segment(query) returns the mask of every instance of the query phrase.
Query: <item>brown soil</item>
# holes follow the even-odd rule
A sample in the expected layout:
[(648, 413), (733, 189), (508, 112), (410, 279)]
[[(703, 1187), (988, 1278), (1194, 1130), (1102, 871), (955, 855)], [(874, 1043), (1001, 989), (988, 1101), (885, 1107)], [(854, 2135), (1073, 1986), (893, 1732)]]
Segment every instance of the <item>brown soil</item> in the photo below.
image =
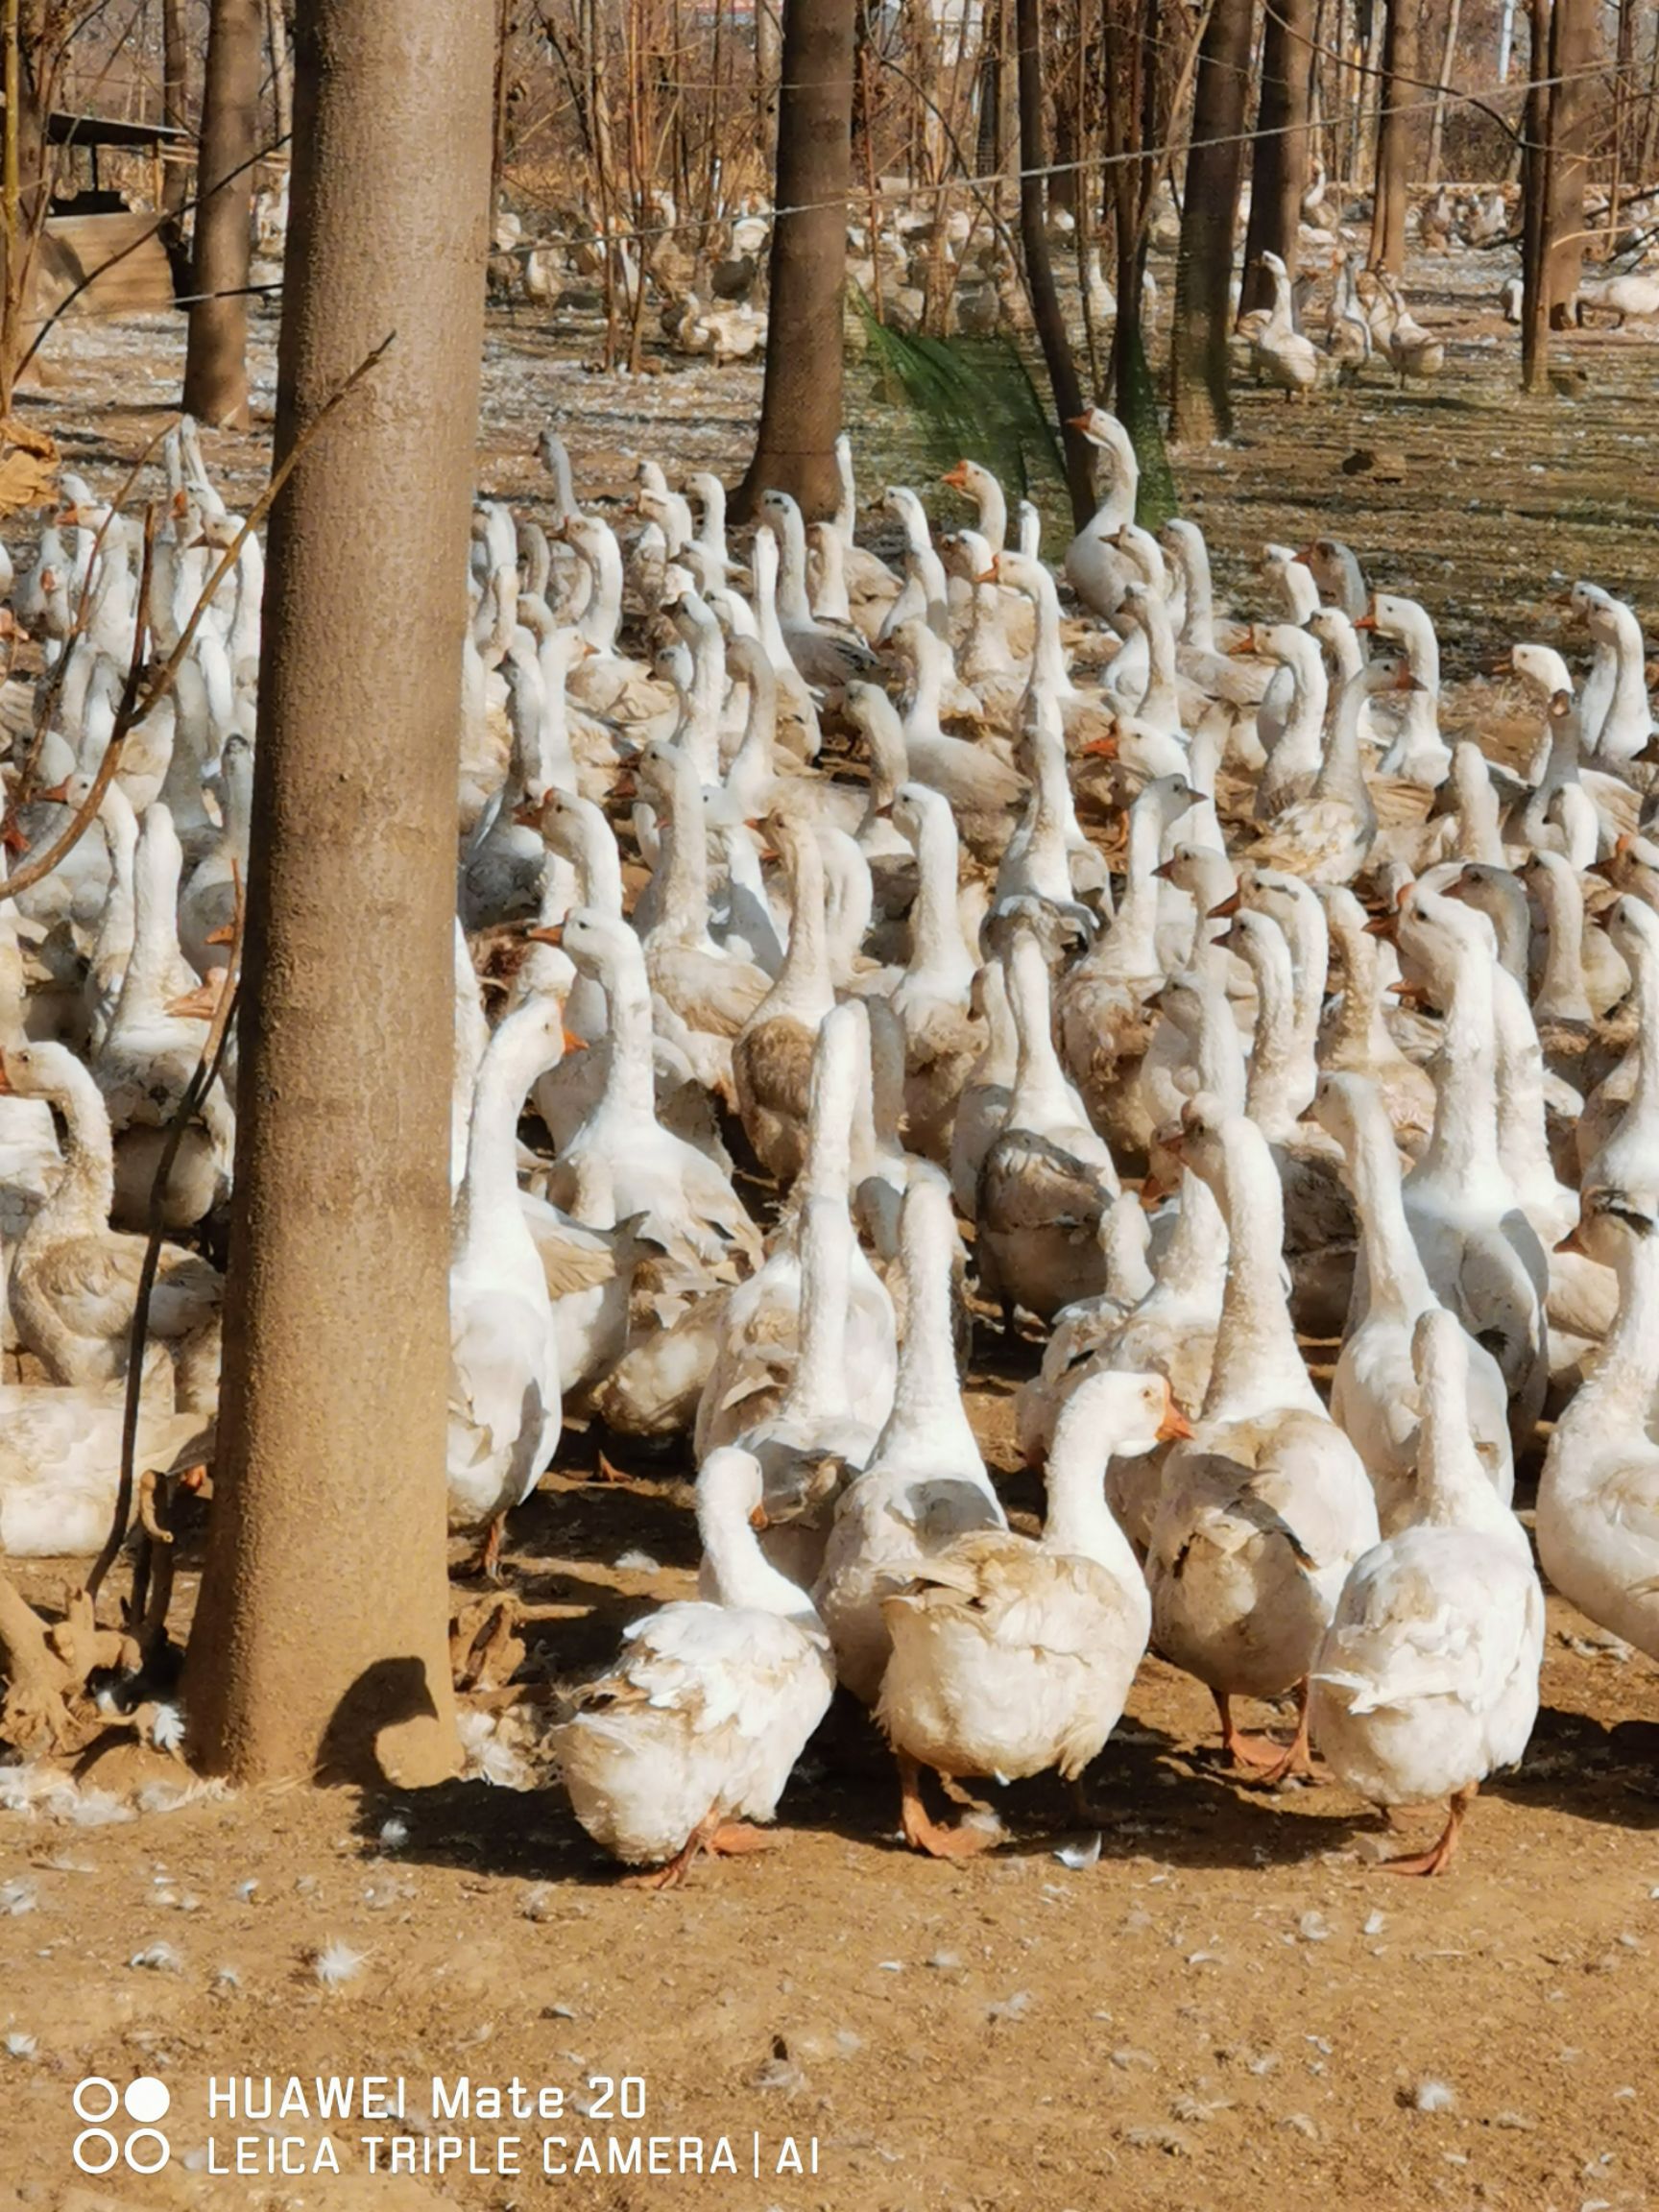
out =
[[(43, 1799), (0, 1815), (0, 2212), (239, 2206), (426, 2212), (579, 2202), (617, 2212), (661, 2204), (968, 2212), (1358, 2207), (1640, 2208), (1653, 2200), (1659, 2146), (1649, 2027), (1659, 1919), (1654, 1672), (1552, 1600), (1541, 1719), (1527, 1767), (1478, 1800), (1455, 1872), (1438, 1882), (1394, 1880), (1374, 1863), (1390, 1846), (1379, 1819), (1333, 1785), (1262, 1794), (1220, 1770), (1208, 1697), (1190, 1681), (1149, 1662), (1093, 1786), (1107, 1815), (1098, 1863), (1071, 1869), (1054, 1855), (1077, 1822), (1057, 1791), (1006, 1792), (1006, 1846), (966, 1867), (918, 1862), (897, 1845), (894, 1777), (863, 1725), (839, 1718), (802, 1772), (769, 1855), (699, 1867), (679, 1894), (621, 1890), (549, 1787), (521, 1791), (477, 1778), (397, 1803), (296, 1789), (82, 1825)], [(1183, 464), (1184, 481), (1239, 598), (1259, 541), (1335, 528), (1442, 617), (1456, 675), (1513, 635), (1556, 636), (1552, 573), (1647, 587), (1658, 478), (1649, 343), (1568, 340), (1593, 377), (1588, 397), (1523, 406), (1510, 390), (1514, 340), (1473, 313), (1467, 272), (1451, 369), (1434, 394), (1397, 397), (1382, 379), (1302, 409), (1247, 394), (1238, 447)], [(406, 2075), (413, 2116), (438, 2076), (587, 2090), (591, 2076), (644, 2078), (645, 2119), (589, 2123), (592, 2135), (731, 2136), (738, 2177), (363, 2177), (362, 2124), (336, 2128), (344, 2177), (213, 2177), (201, 2154), (266, 2129), (207, 2118), (208, 2076)], [(626, 1620), (690, 1586), (695, 1546), (683, 1464), (619, 1487), (589, 1479), (590, 1445), (572, 1437), (545, 1489), (514, 1521), (507, 1572), (526, 1609), (531, 1683), (599, 1661)], [(541, 493), (530, 439), (553, 400), (583, 412), (579, 445), (621, 493), (636, 441), (684, 461), (742, 457), (758, 383), (753, 372), (672, 373), (635, 385), (578, 380), (524, 321), (493, 324), (487, 487), (520, 501)], [(80, 331), (47, 408), (73, 460), (108, 485), (163, 420), (179, 349), (155, 325)], [(160, 2075), (173, 2090), (168, 2171), (79, 2183), (70, 2160), (73, 2086), (85, 2075)], [(971, 1405), (1013, 1506), (1039, 1503), (1013, 1451), (1009, 1374), (975, 1374)], [(1358, 445), (1405, 451), (1404, 482), (1370, 486), (1335, 468)], [(783, 2137), (818, 2139), (817, 2175), (771, 2173)], [(481, 2149), (499, 2133), (581, 2135), (571, 2121), (472, 2126)], [(362, 1963), (330, 1991), (313, 1960), (338, 1942)], [(257, 446), (209, 441), (216, 463), (252, 480)], [(187, 1541), (175, 1625), (187, 1623), (198, 1551)], [(129, 1751), (87, 1787), (132, 1783)], [(43, 1599), (64, 1578), (41, 1569), (24, 1579)], [(169, 1801), (188, 1777), (157, 1760)], [(1430, 320), (1451, 311), (1424, 277)], [(510, 1721), (491, 1757), (513, 1760)]]

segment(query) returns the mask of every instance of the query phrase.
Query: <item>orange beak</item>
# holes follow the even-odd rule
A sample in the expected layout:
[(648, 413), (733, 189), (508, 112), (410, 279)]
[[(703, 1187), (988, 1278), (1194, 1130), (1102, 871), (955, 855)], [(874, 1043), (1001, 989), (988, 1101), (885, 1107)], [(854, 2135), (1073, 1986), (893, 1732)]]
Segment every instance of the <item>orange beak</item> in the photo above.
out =
[(1111, 735), (1105, 735), (1086, 741), (1081, 749), (1083, 754), (1109, 759), (1118, 758), (1119, 750), (1118, 737)]
[(567, 1053), (588, 1049), (589, 1041), (565, 1025), (562, 1029), (563, 1047)]
[(994, 584), (999, 581), (999, 567), (995, 560), (991, 566), (986, 570), (975, 575), (974, 580), (977, 584), (985, 585)]
[(1232, 895), (1207, 911), (1207, 919), (1227, 919), (1238, 913), (1242, 906), (1242, 892), (1237, 891)]
[(541, 809), (534, 802), (523, 801), (514, 809), (513, 818), (515, 825), (539, 829), (541, 821)]
[(1376, 632), (1377, 627), (1376, 617), (1371, 613), (1353, 619), (1352, 627), (1357, 631)]
[(1065, 426), (1082, 432), (1089, 428), (1092, 418), (1085, 414), (1067, 419)]
[(233, 926), (226, 925), (206, 935), (204, 942), (209, 946), (223, 946), (229, 947), (235, 943), (235, 931)]
[(965, 463), (959, 463), (940, 478), (941, 483), (947, 487), (960, 491), (966, 491), (968, 487)]
[(749, 1516), (750, 1527), (757, 1531), (763, 1531), (771, 1526), (763, 1503), (757, 1503)]
[(35, 796), (37, 801), (63, 804), (68, 804), (68, 781), (66, 779), (54, 785), (37, 791)]
[(1181, 1413), (1166, 1384), (1166, 1407), (1164, 1417), (1156, 1432), (1157, 1439), (1162, 1442), (1190, 1439), (1193, 1434), (1192, 1424)]
[(196, 991), (182, 995), (166, 1003), (164, 1011), (172, 1017), (211, 1021), (217, 1012), (219, 998), (219, 985), (204, 983)]
[(525, 932), (526, 940), (530, 942), (541, 943), (561, 947), (563, 943), (564, 931), (564, 924), (542, 926), (533, 926)]

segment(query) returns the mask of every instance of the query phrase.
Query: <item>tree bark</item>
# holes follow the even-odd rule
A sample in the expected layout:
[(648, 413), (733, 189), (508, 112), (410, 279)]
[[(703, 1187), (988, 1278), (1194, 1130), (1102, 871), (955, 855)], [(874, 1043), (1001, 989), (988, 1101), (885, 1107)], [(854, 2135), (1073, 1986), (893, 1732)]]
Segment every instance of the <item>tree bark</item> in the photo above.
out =
[(1253, 146), (1251, 201), (1240, 304), (1245, 310), (1271, 304), (1272, 281), (1257, 262), (1263, 251), (1277, 253), (1293, 278), (1296, 273), (1301, 204), (1308, 178), (1308, 130), (1314, 10), (1313, 0), (1268, 0), (1264, 24), (1258, 132)]
[(1062, 431), (1068, 483), (1075, 526), (1080, 529), (1095, 511), (1090, 447), (1070, 423), (1084, 412), (1085, 401), (1054, 278), (1046, 228), (1043, 170), (1046, 164), (1043, 61), (1040, 0), (1017, 0), (1016, 26), (1020, 139), (1020, 223), (1026, 287)]
[(272, 515), (265, 607), (240, 1052), (238, 1140), (216, 1488), (206, 1567), (183, 1680), (195, 1759), (245, 1782), (333, 1772), (421, 1786), (451, 1773), (458, 1758), (446, 1648), (445, 1496), (452, 950), (459, 697), (482, 338), (493, 52), (491, 0), (300, 0), (291, 234), (278, 364), (278, 457), (371, 351), (395, 331), (393, 347), (300, 464)]
[(770, 317), (760, 421), (756, 452), (734, 498), (734, 517), (741, 517), (767, 488), (791, 493), (810, 518), (832, 514), (840, 495), (834, 445), (842, 426), (842, 375), (847, 204), (851, 180), (854, 0), (789, 0), (784, 12), (776, 172), (776, 219), (770, 256)]
[[(173, 130), (189, 130), (188, 104), (189, 43), (187, 26), (187, 0), (162, 0), (162, 43), (163, 49), (162, 119)], [(179, 214), (187, 196), (187, 178), (183, 162), (169, 156), (163, 167), (162, 204), (170, 219), (162, 236), (171, 252), (182, 245), (182, 225)]]
[(1581, 278), (1585, 237), (1585, 201), (1591, 132), (1601, 92), (1594, 77), (1599, 46), (1597, 0), (1555, 0), (1551, 26), (1551, 47), (1549, 238), (1546, 276), (1551, 326), (1564, 327)]
[(1254, 0), (1215, 0), (1200, 47), (1178, 249), (1170, 371), (1171, 434), (1177, 442), (1199, 444), (1228, 437), (1232, 427), (1228, 337), (1231, 315), (1231, 279), (1248, 102)]
[(1549, 84), (1551, 13), (1551, 0), (1530, 0), (1530, 40), (1529, 82), (1524, 113), (1524, 150), (1522, 169), (1523, 245), (1522, 383), (1527, 393), (1542, 392), (1547, 377), (1550, 301), (1548, 277), (1551, 187), (1551, 100)]
[(184, 409), (208, 424), (246, 429), (249, 423), (246, 355), (252, 212), (264, 26), (261, 0), (213, 0), (205, 67), (198, 188), (204, 195), (196, 208), (192, 286), (182, 402)]
[(285, 0), (266, 0), (267, 36), (270, 55), (273, 108), (276, 134), (278, 142), (290, 139), (293, 123), (293, 71)]
[(1407, 187), (1414, 173), (1417, 132), (1412, 110), (1423, 95), (1414, 81), (1418, 77), (1419, 12), (1413, 0), (1388, 0), (1384, 42), (1370, 261), (1399, 277), (1404, 272)]
[(1438, 84), (1434, 94), (1427, 165), (1427, 181), (1438, 184), (1441, 176), (1447, 94), (1454, 74), (1460, 24), (1461, 0), (1450, 0)]

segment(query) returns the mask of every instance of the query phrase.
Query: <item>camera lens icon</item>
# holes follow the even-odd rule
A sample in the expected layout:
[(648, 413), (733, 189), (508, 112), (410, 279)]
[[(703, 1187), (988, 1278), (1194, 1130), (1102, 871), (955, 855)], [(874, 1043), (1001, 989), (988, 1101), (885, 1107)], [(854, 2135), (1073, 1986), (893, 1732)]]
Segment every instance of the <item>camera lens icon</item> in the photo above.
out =
[[(172, 2100), (166, 2083), (154, 2077), (138, 2077), (122, 2092), (106, 2077), (87, 2077), (75, 2086), (72, 2101), (77, 2117), (90, 2124), (74, 2139), (72, 2158), (79, 2171), (93, 2176), (107, 2175), (120, 2162), (136, 2174), (155, 2174), (166, 2167), (171, 2153), (168, 2139), (154, 2124), (166, 2116)], [(120, 2111), (139, 2125), (119, 2138), (107, 2124)]]

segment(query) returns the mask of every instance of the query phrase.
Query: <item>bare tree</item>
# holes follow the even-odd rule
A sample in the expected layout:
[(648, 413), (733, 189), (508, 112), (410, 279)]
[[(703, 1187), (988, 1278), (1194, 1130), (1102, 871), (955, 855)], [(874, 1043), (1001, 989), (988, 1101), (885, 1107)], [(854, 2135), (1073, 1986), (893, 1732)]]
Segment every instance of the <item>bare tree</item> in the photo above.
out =
[(1548, 275), (1551, 184), (1551, 102), (1549, 82), (1552, 0), (1529, 0), (1530, 45), (1529, 79), (1524, 113), (1522, 179), (1523, 250), (1522, 382), (1527, 393), (1540, 392), (1545, 386), (1548, 365), (1548, 334), (1551, 303)]
[(1254, 0), (1215, 0), (1200, 45), (1178, 252), (1170, 369), (1171, 432), (1178, 442), (1205, 443), (1228, 436), (1232, 427), (1228, 335), (1231, 313), (1231, 277), (1248, 103)]
[(1412, 112), (1421, 96), (1418, 79), (1419, 11), (1414, 0), (1388, 0), (1377, 150), (1375, 198), (1370, 250), (1370, 261), (1398, 276), (1404, 270), (1407, 188), (1413, 174), (1417, 132)]
[(1549, 239), (1546, 276), (1551, 325), (1564, 326), (1580, 281), (1585, 242), (1585, 201), (1592, 132), (1597, 124), (1600, 89), (1595, 78), (1599, 55), (1598, 0), (1556, 0), (1551, 12), (1550, 53), (1550, 146)]
[(449, 1113), (458, 702), (480, 363), (492, 101), (492, 0), (300, 0), (292, 213), (279, 362), (278, 457), (375, 347), (391, 348), (297, 469), (274, 510), (269, 549), (241, 1035), (239, 1125), (216, 1495), (205, 1573), (184, 1672), (193, 1754), (205, 1767), (252, 1781), (328, 1770), (426, 1784), (453, 1770), (457, 1753), (446, 1652), (445, 1513)]
[(1017, 0), (1016, 23), (1020, 133), (1020, 218), (1026, 288), (1063, 433), (1068, 483), (1074, 520), (1079, 530), (1095, 510), (1089, 447), (1072, 423), (1084, 412), (1084, 398), (1052, 269), (1046, 226), (1043, 45), (1039, 0)]
[[(187, 26), (187, 0), (162, 0), (162, 119), (171, 130), (187, 131), (189, 127), (189, 45)], [(163, 171), (162, 204), (171, 219), (163, 236), (171, 252), (181, 252), (183, 236), (180, 212), (186, 197), (186, 173), (180, 161), (170, 158)]]
[(248, 427), (247, 297), (251, 252), (251, 224), (264, 25), (261, 0), (212, 0), (205, 68), (193, 269), (183, 396), (184, 409), (210, 424)]
[(734, 500), (739, 516), (768, 488), (790, 493), (810, 517), (832, 513), (840, 493), (834, 445), (842, 426), (842, 374), (847, 203), (851, 180), (854, 0), (791, 0), (784, 12), (779, 111), (775, 220), (770, 255), (770, 315), (760, 421), (756, 451)]
[(293, 69), (285, 0), (266, 0), (267, 36), (270, 56), (272, 95), (276, 135), (278, 141), (286, 141), (292, 132)]
[(1264, 24), (1258, 125), (1252, 152), (1252, 186), (1241, 305), (1247, 309), (1271, 303), (1272, 281), (1257, 262), (1263, 251), (1277, 253), (1293, 276), (1296, 271), (1302, 198), (1306, 188), (1310, 74), (1313, 49), (1314, 0), (1268, 0)]

